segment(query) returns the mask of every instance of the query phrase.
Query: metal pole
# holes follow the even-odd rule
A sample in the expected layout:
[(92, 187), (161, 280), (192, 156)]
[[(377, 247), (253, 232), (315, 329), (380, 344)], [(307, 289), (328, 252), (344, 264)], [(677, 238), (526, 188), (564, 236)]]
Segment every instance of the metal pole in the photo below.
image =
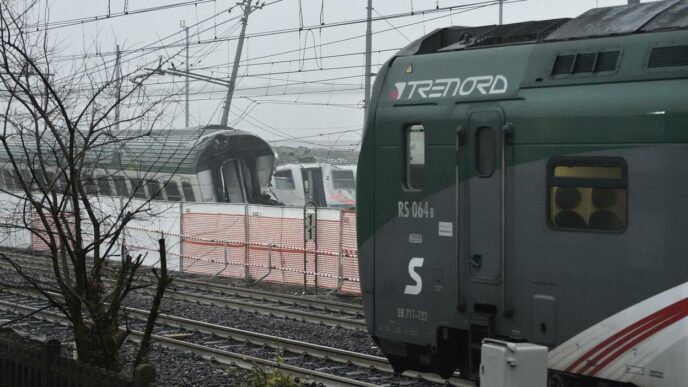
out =
[(371, 61), (372, 39), (372, 0), (368, 0), (367, 11), (366, 45), (365, 60), (365, 87), (364, 104), (366, 115), (369, 107), (371, 87)]
[[(187, 129), (190, 125), (190, 118), (189, 95), (190, 91), (189, 86), (189, 77), (187, 76), (185, 79), (185, 110), (186, 108), (185, 116), (185, 126)], [(186, 61), (186, 71), (188, 75), (190, 68), (189, 59), (189, 28), (185, 25), (185, 21), (182, 27), (185, 29), (186, 43), (185, 41)]]
[(116, 88), (116, 95), (115, 118), (115, 126), (116, 130), (120, 130), (120, 109), (121, 105), (120, 101), (121, 97), (122, 74), (121, 69), (121, 54), (120, 47), (118, 44), (116, 47), (116, 61), (115, 66)]
[[(249, 204), (247, 201), (244, 205), (244, 216), (245, 248), (245, 281), (248, 285), (251, 281), (251, 278), (249, 266), (250, 260), (250, 249), (249, 245), (250, 241), (250, 236), (249, 213)], [(242, 179), (243, 182), (243, 176)]]
[(318, 285), (318, 278), (319, 274), (318, 267), (318, 258), (319, 260), (318, 251), (318, 244), (317, 229), (318, 209), (316, 205), (315, 210), (315, 217), (316, 221), (314, 243), (315, 254), (314, 255), (314, 271), (315, 273), (314, 278), (315, 292), (316, 296), (319, 292)]
[(221, 122), (221, 125), (226, 126), (228, 122), (228, 117), (232, 99), (236, 82), (237, 75), (243, 47), (243, 41), (244, 41), (248, 18), (251, 11), (251, 4), (252, 0), (244, 0), (243, 6), (244, 10), (244, 16), (242, 20), (242, 27), (237, 45), (237, 49), (235, 55), (232, 72), (230, 80)]
[(179, 245), (179, 271), (183, 273), (184, 271), (184, 256), (183, 258), (184, 251), (183, 247), (184, 243), (184, 234), (183, 221), (184, 203), (182, 198), (179, 203), (179, 232), (180, 236)]
[(503, 0), (499, 0), (499, 25), (502, 25), (503, 23)]

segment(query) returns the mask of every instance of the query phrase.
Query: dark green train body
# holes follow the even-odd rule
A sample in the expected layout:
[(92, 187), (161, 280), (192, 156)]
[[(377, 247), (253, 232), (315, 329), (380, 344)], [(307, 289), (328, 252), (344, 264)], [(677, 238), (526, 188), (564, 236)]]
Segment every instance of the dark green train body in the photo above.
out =
[(369, 330), (397, 370), (414, 369), (449, 375), (458, 367), (466, 377), (478, 366), (480, 339), (490, 337), (537, 343), (553, 348), (589, 327), (626, 308), (670, 288), (688, 282), (688, 215), (688, 180), (684, 178), (688, 148), (688, 1), (671, 1), (593, 10), (573, 20), (552, 20), (509, 25), (437, 30), (410, 45), (385, 64), (376, 78), (358, 168), (358, 236), (361, 283)]

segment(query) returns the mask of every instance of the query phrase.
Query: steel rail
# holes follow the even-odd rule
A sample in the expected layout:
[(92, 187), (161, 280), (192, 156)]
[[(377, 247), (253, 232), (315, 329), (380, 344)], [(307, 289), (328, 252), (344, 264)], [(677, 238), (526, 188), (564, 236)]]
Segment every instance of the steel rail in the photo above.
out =
[[(257, 364), (261, 368), (269, 368), (278, 369), (292, 376), (330, 386), (354, 386), (371, 387), (376, 385), (369, 383), (347, 378), (318, 371), (284, 364), (280, 364), (274, 361), (245, 355), (188, 342), (155, 334), (150, 337), (154, 342), (166, 348), (192, 352), (206, 359), (215, 361), (225, 366), (236, 366), (248, 370), (253, 369)], [(46, 320), (63, 325), (69, 325), (68, 319), (58, 313), (47, 311), (40, 311), (36, 308), (0, 300), (0, 309), (17, 313), (31, 313)], [(139, 341), (144, 333), (136, 331), (130, 331), (132, 338)]]
[[(249, 370), (258, 365), (262, 368), (268, 368), (279, 369), (293, 376), (309, 381), (323, 383), (329, 386), (375, 386), (374, 384), (308, 369), (279, 363), (269, 360), (209, 347), (164, 336), (152, 335), (153, 341), (166, 348), (190, 351), (208, 360), (213, 360), (225, 366), (235, 366)], [(45, 311), (35, 313), (39, 309), (26, 306), (0, 301), (0, 309), (18, 312), (33, 312), (50, 321), (64, 325), (68, 323), (67, 319), (57, 313)], [(129, 331), (134, 340), (139, 341), (143, 334), (138, 331)]]
[[(255, 332), (164, 314), (159, 314), (156, 322), (161, 325), (179, 328), (260, 346), (267, 346), (274, 349), (284, 349), (289, 352), (301, 355), (307, 355), (317, 358), (326, 359), (345, 364), (352, 364), (364, 368), (391, 373), (395, 372), (386, 358), (330, 347)], [(402, 375), (410, 378), (455, 386), (465, 387), (474, 386), (457, 375), (447, 380), (436, 375), (411, 371), (406, 371)], [(149, 315), (147, 311), (135, 308), (127, 307), (123, 308), (131, 315), (145, 321)], [(37, 293), (31, 290), (10, 290), (7, 292), (22, 296), (36, 297)], [(0, 304), (7, 302), (0, 300)], [(58, 293), (52, 293), (59, 297)]]
[[(320, 324), (321, 323), (330, 326), (340, 327), (353, 330), (366, 330), (366, 322), (362, 319), (357, 320), (349, 318), (316, 313), (310, 311), (294, 309), (271, 305), (233, 299), (228, 299), (217, 296), (213, 296), (204, 294), (190, 293), (174, 290), (167, 290), (165, 296), (173, 299), (180, 300), (208, 305), (222, 305), (230, 307), (234, 307), (243, 310), (248, 310), (272, 316), (296, 319), (305, 322)], [(147, 289), (143, 292), (150, 292)]]
[(341, 312), (356, 315), (363, 315), (363, 309), (361, 305), (314, 298), (309, 298), (302, 296), (287, 294), (277, 294), (273, 292), (247, 288), (243, 288), (235, 286), (222, 284), (218, 284), (190, 279), (176, 278), (172, 285), (181, 284), (184, 286), (200, 288), (205, 290), (233, 295), (239, 297), (260, 300), (264, 300), (281, 303), (285, 303), (285, 299), (295, 304), (304, 305), (316, 309), (320, 309), (335, 312)]
[[(306, 322), (338, 327), (355, 330), (366, 330), (366, 324), (363, 318), (362, 306), (327, 300), (319, 300), (291, 295), (284, 295), (260, 290), (246, 289), (228, 285), (212, 284), (202, 281), (175, 278), (172, 285), (166, 292), (166, 296), (173, 299), (208, 305), (221, 305), (243, 310), (249, 310), (272, 316), (295, 319)], [(208, 290), (222, 294), (237, 295), (241, 298), (247, 298), (247, 301), (225, 298), (218, 296), (194, 293), (179, 290), (174, 286), (176, 282), (186, 284), (186, 286), (201, 290)], [(263, 300), (283, 305), (301, 306), (310, 309), (320, 310), (325, 312), (342, 313), (360, 317), (359, 319), (325, 314), (317, 314), (310, 310), (300, 310), (265, 304), (256, 304), (254, 300)], [(18, 254), (20, 256), (27, 259), (36, 257)], [(138, 291), (146, 293), (151, 293), (143, 288)], [(32, 269), (42, 270), (33, 265)], [(8, 265), (3, 261), (0, 265)], [(37, 263), (31, 260), (32, 265)]]

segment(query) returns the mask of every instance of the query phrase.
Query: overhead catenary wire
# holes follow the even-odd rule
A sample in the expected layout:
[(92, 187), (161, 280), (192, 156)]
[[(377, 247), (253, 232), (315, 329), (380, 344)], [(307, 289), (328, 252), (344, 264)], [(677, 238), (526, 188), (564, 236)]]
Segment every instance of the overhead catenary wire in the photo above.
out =
[(117, 12), (78, 18), (62, 20), (51, 22), (38, 22), (34, 24), (25, 25), (26, 33), (37, 32), (41, 32), (78, 25), (94, 22), (117, 18), (119, 17), (136, 15), (151, 12), (153, 12), (188, 6), (196, 6), (199, 4), (214, 2), (215, 4), (217, 0), (195, 0), (157, 6), (153, 7), (129, 10), (126, 6), (122, 12)]
[[(399, 18), (416, 16), (426, 14), (458, 11), (462, 10), (469, 11), (490, 6), (497, 5), (500, 0), (485, 0), (466, 4), (449, 6), (437, 8), (430, 8), (425, 10), (387, 15), (382, 15), (372, 18), (373, 22)], [(331, 28), (363, 23), (368, 21), (364, 18), (362, 19), (355, 19), (338, 22), (326, 23), (323, 25), (304, 26), (301, 31), (323, 28)], [(281, 34), (299, 32), (300, 29), (297, 27), (283, 29), (266, 31), (249, 34), (245, 34), (247, 38), (271, 36)], [(214, 39), (199, 40), (191, 45), (207, 44), (237, 40), (239, 37), (230, 37)], [(398, 26), (395, 28), (401, 28), (447, 17), (449, 15), (443, 15), (437, 18), (431, 18), (426, 20)], [(98, 56), (109, 56), (117, 54), (113, 51), (99, 53)], [(138, 51), (144, 48), (122, 50), (122, 54), (127, 54), (133, 51)], [(505, 0), (504, 3), (511, 3), (527, 1), (528, 0)], [(156, 47), (148, 47), (147, 50), (156, 51), (163, 48), (163, 46)], [(179, 41), (164, 47), (173, 48), (174, 44), (181, 44)], [(82, 59), (81, 55), (74, 55), (74, 59)], [(288, 52), (298, 52), (303, 48), (299, 48)], [(378, 32), (385, 32), (395, 30), (392, 28)], [(58, 59), (72, 58), (69, 56), (58, 57)], [(305, 48), (310, 49), (314, 48), (312, 45)], [(322, 46), (333, 44), (327, 43)], [(361, 37), (366, 35), (360, 35), (356, 37)], [(462, 13), (461, 11), (454, 14)], [(252, 59), (259, 59), (262, 57), (256, 58)]]
[[(250, 73), (238, 76), (238, 78), (255, 78), (259, 79), (264, 76), (274, 77), (276, 75), (293, 74), (318, 71), (332, 71), (361, 68), (357, 65), (352, 66), (339, 66), (327, 68), (323, 66), (323, 68), (286, 71), (277, 71)], [(228, 36), (220, 36), (218, 37), (216, 33), (212, 34), (215, 39), (200, 41), (200, 26), (204, 21), (198, 21), (196, 30), (199, 31), (196, 35), (196, 40), (199, 44), (216, 43), (207, 45), (207, 49), (202, 50), (193, 54), (190, 61), (196, 65), (202, 62), (212, 50), (211, 46), (216, 46), (219, 42), (236, 39)], [(268, 87), (281, 88), (309, 84), (317, 84), (325, 80), (312, 80), (314, 81), (292, 79), (288, 82), (284, 83), (268, 85)], [(272, 66), (276, 63), (282, 63), (295, 62), (295, 59), (259, 62), (257, 58), (265, 58), (284, 54), (283, 52), (262, 57), (256, 57), (252, 58), (251, 66), (264, 65), (268, 65)], [(269, 89), (263, 97), (277, 97), (291, 95), (300, 95), (303, 93), (297, 92), (283, 92), (269, 93)], [(393, 28), (382, 30), (375, 33), (381, 33), (394, 30), (400, 32), (399, 28), (407, 27), (412, 25), (416, 25), (424, 21), (420, 21), (396, 27), (391, 25)], [(460, 12), (454, 7), (444, 7), (447, 8), (455, 8), (454, 11), (450, 11), (448, 15), (442, 15), (436, 18), (427, 18), (425, 22), (447, 17)], [(199, 66), (195, 69), (214, 69), (223, 66), (222, 64), (204, 64), (203, 68)], [(303, 94), (331, 93), (331, 90), (305, 90)], [(258, 86), (254, 87), (248, 86), (249, 87), (236, 89), (245, 91), (265, 89), (267, 86)], [(350, 53), (329, 55), (326, 57), (339, 57), (359, 55), (363, 53)], [(334, 93), (352, 91), (360, 91), (360, 88), (347, 88), (340, 90), (335, 90)], [(497, 1), (486, 1), (473, 4), (484, 4), (478, 8), (493, 5)], [(311, 58), (301, 58), (301, 60), (322, 60), (325, 56), (316, 55)], [(313, 44), (305, 47), (307, 49), (311, 49), (323, 46), (314, 41)], [(218, 24), (215, 19), (211, 17), (214, 25), (202, 31), (207, 31), (211, 29), (216, 29)], [(393, 49), (378, 50), (375, 52), (386, 52), (399, 50), (395, 48)], [(344, 106), (344, 104), (325, 104), (322, 106)], [(316, 104), (311, 102), (295, 101), (296, 103), (309, 104)], [(343, 40), (325, 43), (324, 45), (335, 44)], [(337, 87), (344, 86), (349, 86), (346, 84), (332, 84)], [(159, 47), (166, 48), (174, 47), (167, 44)], [(144, 57), (147, 54), (144, 54), (128, 60)], [(138, 48), (135, 50), (130, 50), (130, 53), (140, 52)], [(360, 36), (347, 38), (347, 41), (360, 37)], [(216, 93), (216, 91), (209, 91), (199, 95), (211, 93)], [(243, 59), (239, 63), (246, 63)], [(199, 101), (208, 99), (194, 99)], [(158, 41), (161, 41), (168, 38), (163, 38)], [(151, 51), (156, 47), (150, 47)], [(360, 74), (352, 77), (360, 77)], [(415, 15), (421, 14), (416, 11)], [(381, 17), (377, 11), (374, 11)], [(274, 81), (280, 79), (271, 79)], [(280, 101), (279, 103), (288, 103)], [(155, 97), (154, 93), (151, 97)]]

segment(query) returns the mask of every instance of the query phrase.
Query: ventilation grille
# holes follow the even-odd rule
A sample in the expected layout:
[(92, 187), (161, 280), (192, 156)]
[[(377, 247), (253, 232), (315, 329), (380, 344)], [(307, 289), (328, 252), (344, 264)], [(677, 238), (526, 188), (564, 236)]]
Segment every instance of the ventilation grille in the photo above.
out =
[(682, 45), (680, 46), (658, 47), (652, 49), (648, 64), (648, 68), (660, 68), (671, 67), (688, 66), (688, 45)]
[(616, 71), (620, 55), (620, 51), (602, 51), (598, 52), (571, 54), (562, 54), (557, 56), (551, 73), (553, 75), (579, 74), (609, 72)]

